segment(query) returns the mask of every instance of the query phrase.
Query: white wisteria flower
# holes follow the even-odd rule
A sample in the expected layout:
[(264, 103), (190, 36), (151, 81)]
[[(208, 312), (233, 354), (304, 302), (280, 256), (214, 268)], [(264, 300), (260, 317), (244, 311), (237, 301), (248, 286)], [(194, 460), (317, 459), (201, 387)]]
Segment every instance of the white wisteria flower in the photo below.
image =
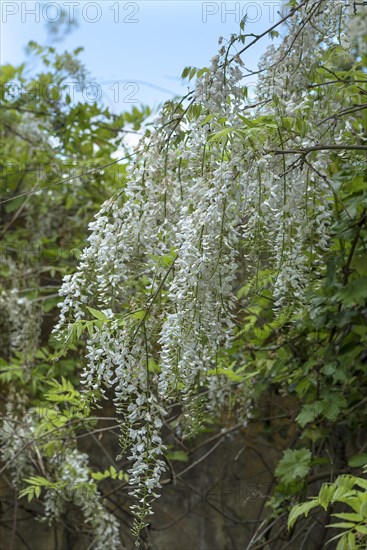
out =
[[(91, 327), (87, 344), (87, 365), (82, 377), (87, 391), (114, 387), (116, 405), (121, 414), (130, 465), (131, 493), (136, 496), (136, 533), (144, 526), (144, 517), (151, 513), (150, 503), (160, 486), (160, 478), (165, 469), (162, 429), (168, 406), (178, 400), (183, 410), (183, 417), (193, 422), (203, 407), (213, 408), (225, 402), (230, 392), (217, 369), (221, 350), (230, 348), (236, 333), (240, 305), (236, 296), (239, 278), (252, 278), (264, 261), (275, 270), (273, 285), (275, 309), (302, 304), (311, 276), (318, 272), (321, 256), (329, 246), (333, 187), (328, 174), (329, 152), (319, 147), (320, 143), (334, 145), (347, 142), (352, 124), (341, 117), (329, 125), (337, 106), (335, 97), (320, 102), (316, 92), (309, 88), (310, 76), (317, 70), (326, 46), (333, 47), (341, 29), (347, 28), (349, 12), (343, 1), (310, 0), (289, 14), (286, 37), (278, 46), (272, 45), (261, 60), (255, 105), (247, 97), (246, 78), (250, 76), (239, 55), (231, 53), (232, 39), (227, 48), (223, 45), (209, 68), (198, 71), (195, 90), (181, 103), (167, 102), (157, 118), (154, 129), (148, 132), (137, 147), (134, 162), (129, 166), (125, 192), (104, 204), (90, 227), (89, 246), (84, 250), (77, 272), (63, 281), (59, 332), (72, 323), (91, 319), (91, 307), (104, 315)], [(251, 412), (250, 400), (245, 390), (243, 418)]]

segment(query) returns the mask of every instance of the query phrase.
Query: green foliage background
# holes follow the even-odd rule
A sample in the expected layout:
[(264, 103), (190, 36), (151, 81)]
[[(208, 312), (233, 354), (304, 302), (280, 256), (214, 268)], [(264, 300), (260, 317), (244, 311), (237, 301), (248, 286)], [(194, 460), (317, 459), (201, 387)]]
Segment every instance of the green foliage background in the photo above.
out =
[[(9, 345), (12, 328), (5, 308), (0, 315), (1, 329), (0, 389), (3, 403), (18, 393), (22, 409), (36, 412), (37, 451), (43, 456), (44, 470), (26, 479), (27, 487), (18, 497), (41, 498), (43, 487), (60, 488), (61, 481), (54, 478), (49, 459), (68, 445), (75, 445), (75, 435), (81, 426), (95, 426), (95, 412), (80, 393), (79, 375), (83, 361), (83, 328), (76, 327), (67, 352), (52, 338), (51, 330), (57, 318), (58, 291), (63, 275), (74, 272), (80, 250), (86, 243), (88, 223), (104, 201), (117, 194), (123, 193), (127, 162), (131, 153), (124, 140), (124, 130), (131, 128), (138, 131), (151, 111), (147, 108), (117, 115), (98, 105), (72, 101), (66, 83), (71, 77), (83, 85), (88, 75), (78, 60), (78, 52), (59, 54), (52, 48), (43, 48), (32, 42), (29, 47), (42, 65), (36, 76), (28, 77), (26, 65), (2, 67), (0, 86), (3, 113), (1, 119), (1, 245), (0, 268), (2, 293), (10, 293), (15, 287), (19, 296), (31, 302), (34, 317), (16, 350)], [(288, 423), (297, 423), (297, 434), (292, 448), (287, 450), (274, 473), (276, 481), (275, 492), (269, 503), (272, 517), (290, 512), (288, 524), (292, 532), (303, 516), (320, 505), (324, 510), (341, 502), (346, 509), (333, 515), (342, 521), (334, 524), (339, 549), (365, 548), (367, 509), (365, 471), (367, 442), (352, 454), (357, 434), (365, 433), (367, 422), (367, 270), (366, 255), (367, 196), (365, 167), (357, 170), (335, 151), (331, 151), (328, 178), (333, 182), (334, 212), (331, 247), (325, 255), (322, 275), (308, 288), (307, 307), (299, 311), (285, 307), (279, 316), (273, 309), (272, 272), (264, 260), (254, 280), (241, 287), (239, 295), (247, 304), (242, 327), (231, 350), (223, 354), (221, 371), (233, 384), (248, 379), (255, 380), (255, 399), (260, 400), (265, 395), (280, 394), (299, 403)], [(345, 57), (344, 50), (325, 51), (325, 58), (310, 82), (309, 92), (314, 101), (328, 101), (328, 97), (338, 98), (341, 106), (339, 115), (360, 108), (360, 118), (366, 128), (366, 56)], [(243, 133), (261, 142), (262, 131), (303, 132), (302, 116), (279, 122), (268, 119), (244, 120)], [(126, 474), (112, 469), (103, 472), (91, 472), (92, 491), (103, 479), (126, 480)], [(309, 500), (309, 486), (314, 476), (331, 481)], [(171, 449), (167, 456), (169, 460), (187, 461), (190, 457), (183, 450)], [(242, 355), (244, 370), (234, 370), (232, 358)], [(230, 130), (221, 130), (212, 139), (230, 139)], [(196, 72), (187, 67), (182, 76), (193, 78)], [(211, 417), (208, 423), (213, 430), (220, 419)], [(349, 153), (363, 160), (364, 154), (357, 150)], [(122, 151), (123, 161), (116, 161), (116, 150)], [(104, 322), (93, 310), (94, 322)]]

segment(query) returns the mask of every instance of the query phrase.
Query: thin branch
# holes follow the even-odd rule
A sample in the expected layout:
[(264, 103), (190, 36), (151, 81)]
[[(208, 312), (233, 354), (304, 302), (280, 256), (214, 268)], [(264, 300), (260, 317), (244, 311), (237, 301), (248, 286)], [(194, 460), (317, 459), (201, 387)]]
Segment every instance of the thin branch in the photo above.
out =
[(262, 33), (256, 36), (253, 41), (251, 41), (248, 45), (243, 48), (228, 61), (228, 65), (235, 59), (249, 49), (256, 43), (275, 29), (281, 25), (286, 21), (304, 6), (308, 3), (308, 0), (305, 0), (298, 6), (290, 11), (291, 12), (277, 22), (271, 27)]
[(277, 155), (288, 154), (293, 154), (306, 155), (313, 151), (332, 150), (354, 150), (367, 151), (367, 146), (363, 145), (349, 145), (345, 144), (339, 145), (333, 145), (320, 145), (312, 146), (307, 148), (295, 149), (284, 149), (265, 150), (266, 153), (272, 153)]
[(11, 201), (23, 196), (26, 196), (42, 192), (49, 189), (68, 182), (75, 179), (84, 177), (98, 171), (102, 170), (118, 163), (124, 160), (128, 160), (136, 154), (136, 152), (132, 153), (107, 164), (93, 169), (87, 172), (78, 174), (77, 175), (66, 178), (55, 183), (38, 189), (25, 192), (4, 200), (0, 202), (0, 204), (4, 204)]

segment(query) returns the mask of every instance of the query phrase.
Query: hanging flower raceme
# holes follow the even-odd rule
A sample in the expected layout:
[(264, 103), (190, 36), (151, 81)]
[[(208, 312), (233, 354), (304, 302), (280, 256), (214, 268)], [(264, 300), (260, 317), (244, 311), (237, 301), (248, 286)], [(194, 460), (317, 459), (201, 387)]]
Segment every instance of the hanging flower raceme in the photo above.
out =
[(164, 468), (161, 428), (168, 405), (179, 399), (183, 409), (190, 412), (197, 396), (205, 393), (217, 403), (229, 398), (216, 371), (221, 350), (230, 348), (235, 335), (239, 309), (236, 291), (243, 274), (250, 278), (264, 262), (274, 270), (274, 295), (276, 307), (301, 304), (310, 279), (317, 272), (319, 260), (328, 246), (333, 190), (328, 171), (330, 153), (317, 146), (321, 143), (335, 143), (335, 126), (341, 140), (347, 139), (346, 122), (338, 119), (331, 129), (329, 118), (338, 108), (337, 99), (320, 100), (309, 86), (318, 75), (317, 71), (326, 45), (332, 47), (339, 28), (346, 25), (347, 12), (340, 1), (309, 0), (288, 17), (288, 35), (279, 46), (270, 48), (261, 62), (256, 105), (252, 106), (246, 95), (246, 71), (239, 55), (229, 55), (234, 40), (213, 59), (211, 67), (197, 72), (196, 89), (183, 102), (166, 104), (157, 119), (154, 130), (147, 134), (137, 147), (135, 159), (129, 168), (126, 188), (120, 196), (105, 203), (90, 228), (89, 246), (84, 250), (77, 273), (65, 279), (61, 292), (64, 297), (58, 329), (60, 333), (95, 316), (95, 322), (88, 325), (87, 364), (83, 377), (86, 390), (104, 391), (104, 387), (114, 387), (116, 405), (122, 416), (125, 447), (129, 449), (131, 493), (137, 497), (135, 533), (142, 528)]
[(88, 455), (79, 451), (73, 446), (64, 445), (50, 460), (49, 469), (52, 473), (53, 480), (37, 476), (37, 462), (34, 457), (40, 456), (36, 441), (39, 428), (39, 422), (43, 420), (40, 410), (34, 409), (29, 409), (25, 412), (26, 397), (18, 394), (7, 406), (7, 417), (4, 423), (0, 441), (2, 445), (1, 459), (10, 467), (12, 485), (15, 491), (23, 489), (23, 493), (30, 495), (24, 487), (24, 481), (29, 482), (31, 490), (33, 483), (41, 482), (38, 488), (42, 493), (45, 511), (42, 520), (50, 522), (60, 519), (61, 515), (66, 511), (68, 503), (73, 503), (83, 514), (85, 521), (89, 526), (93, 540), (93, 548), (100, 550), (107, 548), (118, 548), (120, 544), (119, 528), (118, 519), (104, 507), (102, 496), (98, 490), (95, 482), (91, 477), (91, 472), (88, 466)]

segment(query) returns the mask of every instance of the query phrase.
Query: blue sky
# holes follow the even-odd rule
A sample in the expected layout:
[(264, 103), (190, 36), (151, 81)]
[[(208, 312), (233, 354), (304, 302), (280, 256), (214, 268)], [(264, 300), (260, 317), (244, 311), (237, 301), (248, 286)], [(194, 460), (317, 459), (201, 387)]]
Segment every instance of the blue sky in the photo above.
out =
[[(264, 0), (237, 2), (203, 2), (199, 0), (145, 0), (129, 1), (101, 0), (94, 2), (87, 0), (59, 0), (46, 2), (1, 0), (1, 62), (16, 64), (26, 60), (25, 47), (30, 39), (46, 45), (48, 38), (45, 22), (59, 18), (60, 8), (67, 10), (69, 20), (75, 14), (78, 24), (77, 28), (55, 46), (61, 51), (84, 47), (81, 57), (91, 74), (91, 82), (97, 82), (103, 92), (103, 101), (116, 111), (141, 103), (153, 106), (177, 94), (186, 93), (187, 85), (181, 82), (180, 75), (185, 66), (207, 66), (212, 56), (216, 53), (219, 36), (228, 37), (239, 30), (239, 21), (246, 12), (248, 17), (247, 32), (256, 34), (267, 28), (278, 19), (277, 11), (281, 8), (281, 0)], [(258, 43), (245, 60), (247, 66), (254, 69), (268, 42), (266, 38)]]

